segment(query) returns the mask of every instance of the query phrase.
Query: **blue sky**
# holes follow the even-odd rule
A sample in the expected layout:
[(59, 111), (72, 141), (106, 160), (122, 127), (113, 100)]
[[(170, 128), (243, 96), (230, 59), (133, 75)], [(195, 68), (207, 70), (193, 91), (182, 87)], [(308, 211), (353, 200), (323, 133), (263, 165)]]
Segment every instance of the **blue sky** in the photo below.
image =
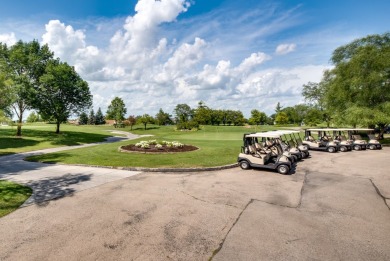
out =
[(0, 11), (0, 41), (11, 44), (20, 39), (27, 41), (37, 39), (42, 43), (47, 43), (56, 56), (74, 66), (82, 77), (89, 83), (94, 99), (94, 109), (101, 107), (104, 111), (113, 97), (118, 96), (123, 98), (130, 114), (137, 115), (147, 113), (155, 115), (161, 107), (170, 114), (177, 103), (186, 103), (194, 108), (201, 99), (210, 107), (221, 109), (241, 109), (248, 118), (251, 109), (258, 109), (272, 115), (277, 102), (286, 107), (303, 102), (301, 95), (302, 84), (312, 81), (320, 81), (323, 70), (331, 67), (329, 60), (334, 49), (355, 39), (370, 34), (380, 34), (389, 31), (390, 17), (390, 1), (381, 0), (363, 1), (342, 0), (316, 1), (289, 1), (179, 0), (113, 0), (42, 0), (30, 1), (3, 1)]

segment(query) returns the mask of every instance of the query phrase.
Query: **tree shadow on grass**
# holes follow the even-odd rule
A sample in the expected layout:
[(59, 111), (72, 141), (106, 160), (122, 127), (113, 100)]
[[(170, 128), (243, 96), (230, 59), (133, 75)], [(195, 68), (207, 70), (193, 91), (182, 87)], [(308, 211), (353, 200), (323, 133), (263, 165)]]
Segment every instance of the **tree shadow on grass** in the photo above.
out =
[(59, 177), (46, 178), (41, 180), (28, 182), (26, 185), (33, 189), (33, 193), (29, 199), (23, 205), (29, 205), (34, 203), (40, 206), (44, 206), (48, 205), (50, 200), (59, 199), (66, 196), (71, 196), (76, 190), (70, 186), (91, 180), (91, 174), (87, 175), (81, 174), (71, 175), (73, 174), (69, 174)]
[(55, 164), (61, 161), (70, 156), (70, 155), (65, 152), (54, 152), (56, 153), (41, 154), (39, 155), (29, 156), (24, 159), (26, 161), (32, 162), (36, 162), (48, 164)]
[[(150, 126), (152, 127), (147, 127), (146, 130), (149, 130), (160, 129), (160, 127), (154, 126)], [(145, 128), (143, 127), (138, 127), (131, 129), (135, 131), (136, 130), (140, 130), (145, 131)]]
[[(22, 147), (33, 146), (39, 143), (39, 141), (34, 140), (30, 139), (26, 139), (14, 137), (0, 137), (0, 149), (5, 149), (18, 148)], [(0, 155), (4, 155), (9, 154), (11, 153), (5, 152), (0, 152)]]

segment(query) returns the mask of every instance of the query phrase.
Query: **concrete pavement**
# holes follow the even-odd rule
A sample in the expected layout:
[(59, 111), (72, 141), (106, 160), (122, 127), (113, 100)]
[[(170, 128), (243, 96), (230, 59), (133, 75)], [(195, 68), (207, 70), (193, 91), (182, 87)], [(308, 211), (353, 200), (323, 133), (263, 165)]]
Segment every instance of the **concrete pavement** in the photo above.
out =
[[(389, 155), (390, 147), (379, 151), (367, 151), (330, 154), (313, 151), (313, 157), (299, 163), (294, 174), (286, 176), (267, 171), (253, 170), (245, 171), (238, 168), (210, 172), (188, 173), (141, 173), (79, 191), (71, 196), (22, 208), (0, 219), (0, 260), (230, 260), (390, 260), (390, 212), (388, 204), (390, 192)], [(74, 173), (75, 166), (37, 166), (24, 172), (36, 171), (34, 175), (61, 167), (68, 170), (68, 174)], [(72, 184), (73, 177), (69, 176), (69, 187), (87, 183), (91, 169), (74, 178), (81, 181)], [(1, 173), (11, 179), (23, 174), (23, 170), (19, 170), (18, 174)], [(48, 184), (54, 178), (47, 177)]]

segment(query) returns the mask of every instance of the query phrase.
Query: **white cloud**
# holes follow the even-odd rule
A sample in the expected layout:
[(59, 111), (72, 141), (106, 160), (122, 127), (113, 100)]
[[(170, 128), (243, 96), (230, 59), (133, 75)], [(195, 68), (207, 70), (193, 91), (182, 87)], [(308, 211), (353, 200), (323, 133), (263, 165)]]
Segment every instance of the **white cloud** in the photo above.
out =
[(250, 57), (247, 58), (239, 65), (238, 70), (243, 72), (247, 72), (254, 68), (256, 66), (261, 64), (266, 61), (271, 59), (272, 58), (268, 55), (264, 53), (260, 52), (256, 53), (252, 53)]
[(296, 44), (281, 44), (279, 45), (278, 45), (275, 51), (276, 54), (278, 55), (282, 55), (287, 54), (291, 52), (295, 51), (296, 47)]
[(7, 44), (7, 46), (11, 46), (14, 45), (17, 41), (16, 36), (15, 38), (15, 33), (12, 32), (8, 34), (7, 33), (5, 34), (0, 34), (0, 42)]
[[(124, 20), (122, 29), (112, 33), (110, 38), (105, 34), (105, 41), (98, 44), (88, 44), (89, 39), (98, 39), (96, 35), (88, 39), (89, 32), (75, 28), (57, 20), (49, 21), (46, 25), (46, 32), (42, 35), (43, 43), (48, 43), (51, 50), (63, 60), (73, 65), (83, 78), (88, 81), (94, 98), (95, 112), (99, 106), (105, 111), (111, 100), (116, 96), (123, 98), (128, 109), (128, 114), (137, 115), (147, 113), (154, 115), (160, 107), (171, 114), (177, 103), (186, 103), (194, 107), (200, 99), (211, 107), (218, 109), (240, 109), (248, 116), (251, 109), (256, 108), (269, 114), (273, 112), (276, 102), (280, 101), (283, 106), (294, 105), (300, 100), (302, 84), (312, 81), (318, 81), (321, 77), (323, 66), (296, 67), (288, 65), (284, 68), (270, 68), (268, 61), (275, 62), (268, 53), (262, 52), (260, 47), (239, 46), (244, 40), (253, 41), (254, 35), (244, 35), (239, 41), (232, 38), (232, 33), (220, 34), (213, 38), (210, 29), (203, 25), (200, 32), (190, 26), (182, 29), (167, 31), (166, 28), (174, 25), (178, 16), (190, 7), (186, 0), (139, 0), (135, 8), (136, 13)], [(250, 21), (250, 28), (255, 28), (255, 23), (250, 18), (256, 18), (260, 22), (265, 22), (258, 18), (259, 10), (236, 22), (235, 27), (229, 27), (237, 33), (240, 24)], [(279, 29), (286, 26), (288, 18), (284, 17), (281, 21), (272, 21), (272, 26), (263, 25), (268, 33), (274, 28)], [(296, 44), (284, 44), (277, 48), (277, 54), (292, 52), (296, 48)], [(224, 17), (219, 13), (211, 26), (217, 28), (225, 23), (218, 21)]]
[(132, 54), (153, 46), (156, 41), (156, 33), (159, 25), (175, 21), (178, 15), (183, 12), (186, 12), (188, 7), (190, 6), (189, 2), (182, 0), (163, 0), (159, 1), (151, 0), (140, 0), (135, 7), (136, 14), (127, 18), (123, 27), (125, 31), (118, 31), (111, 39), (111, 49), (120, 49), (126, 54), (124, 55)]

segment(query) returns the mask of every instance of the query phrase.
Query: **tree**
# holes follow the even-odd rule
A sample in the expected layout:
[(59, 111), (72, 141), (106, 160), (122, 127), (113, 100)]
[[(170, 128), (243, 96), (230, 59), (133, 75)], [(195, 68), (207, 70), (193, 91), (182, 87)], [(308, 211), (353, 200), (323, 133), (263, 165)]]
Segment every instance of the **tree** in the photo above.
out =
[(99, 108), (95, 116), (95, 124), (98, 125), (102, 125), (106, 123), (100, 107)]
[(258, 125), (265, 124), (265, 123), (267, 119), (267, 115), (263, 112), (258, 111), (260, 110), (255, 109), (251, 111), (251, 117), (249, 119), (249, 124), (254, 125)]
[(32, 108), (31, 99), (31, 90), (39, 85), (39, 79), (45, 72), (46, 65), (53, 58), (53, 54), (49, 49), (47, 45), (41, 47), (38, 41), (34, 40), (34, 41), (27, 43), (19, 41), (13, 46), (9, 47), (5, 44), (0, 43), (0, 71), (5, 74), (5, 78), (11, 86), (7, 92), (7, 100), (18, 118), (17, 136), (21, 136), (22, 122), (25, 110)]
[(194, 120), (198, 122), (200, 124), (205, 124), (203, 125), (209, 124), (211, 123), (212, 111), (209, 107), (207, 107), (205, 103), (202, 101), (201, 100), (198, 104), (198, 108), (195, 110), (194, 115)]
[(283, 107), (280, 105), (280, 102), (278, 102), (275, 109), (276, 114), (277, 114), (281, 111)]
[(66, 122), (71, 113), (77, 113), (91, 106), (92, 102), (92, 97), (88, 85), (77, 73), (74, 68), (58, 60), (53, 60), (47, 64), (44, 75), (40, 77), (40, 82), (39, 86), (35, 88), (33, 103), (34, 108), (38, 109), (41, 115), (52, 116), (56, 122), (56, 133), (60, 134), (60, 124)]
[(313, 106), (307, 111), (306, 117), (305, 115), (304, 121), (305, 125), (311, 126), (315, 126), (323, 122), (323, 114), (321, 110)]
[(154, 123), (154, 121), (153, 117), (149, 116), (151, 115), (145, 114), (141, 116), (137, 119), (137, 123), (138, 122), (144, 125), (144, 129), (146, 130), (146, 128), (147, 124), (152, 123)]
[[(133, 115), (132, 115), (128, 117), (127, 120), (131, 128), (132, 131), (132, 127), (136, 124), (136, 117)], [(146, 129), (146, 126), (145, 127)]]
[(314, 105), (318, 105), (320, 109), (324, 109), (324, 102), (326, 91), (326, 86), (325, 88), (324, 83), (323, 81), (319, 83), (309, 82), (308, 83), (303, 85), (302, 95), (309, 104)]
[(176, 116), (176, 123), (183, 123), (189, 121), (193, 116), (193, 111), (189, 105), (185, 104), (179, 104), (175, 107), (174, 111)]
[(39, 120), (39, 114), (38, 114), (33, 111), (34, 112), (31, 112), (27, 119), (27, 122), (30, 123), (38, 122)]
[[(381, 35), (369, 35), (366, 37), (354, 40), (350, 43), (338, 48), (334, 51), (331, 59), (335, 67), (329, 73), (325, 98), (326, 103), (333, 112), (344, 119), (346, 123), (364, 125), (368, 123), (379, 126), (382, 135), (386, 127), (390, 122), (390, 33), (386, 33)], [(361, 117), (351, 117), (345, 113), (348, 112), (354, 114), (358, 113)]]
[(2, 110), (0, 110), (0, 123), (6, 122), (10, 122), (12, 120), (8, 117), (7, 113)]
[(156, 120), (157, 124), (161, 126), (162, 125), (172, 124), (173, 123), (171, 117), (171, 115), (167, 113), (165, 113), (162, 109), (161, 107), (159, 111), (156, 115)]
[(108, 109), (106, 113), (106, 119), (113, 119), (118, 123), (122, 122), (124, 119), (127, 112), (124, 102), (121, 98), (117, 97), (115, 97), (111, 102), (111, 103), (108, 107)]
[(233, 122), (234, 126), (243, 126), (245, 124), (246, 120), (244, 117), (242, 112), (240, 111), (232, 111), (231, 114), (232, 120), (232, 124)]
[(4, 109), (9, 108), (9, 107), (12, 103), (12, 100), (9, 94), (11, 93), (11, 89), (12, 82), (10, 79), (6, 79), (6, 75), (0, 71), (0, 109)]
[(276, 124), (281, 124), (279, 125), (286, 124), (288, 123), (288, 117), (286, 113), (282, 111), (278, 113), (277, 112), (275, 119)]
[(88, 124), (91, 125), (95, 125), (96, 123), (96, 117), (93, 109), (92, 108), (88, 117)]
[(82, 112), (79, 116), (79, 125), (86, 125), (88, 122), (88, 115), (84, 112)]

